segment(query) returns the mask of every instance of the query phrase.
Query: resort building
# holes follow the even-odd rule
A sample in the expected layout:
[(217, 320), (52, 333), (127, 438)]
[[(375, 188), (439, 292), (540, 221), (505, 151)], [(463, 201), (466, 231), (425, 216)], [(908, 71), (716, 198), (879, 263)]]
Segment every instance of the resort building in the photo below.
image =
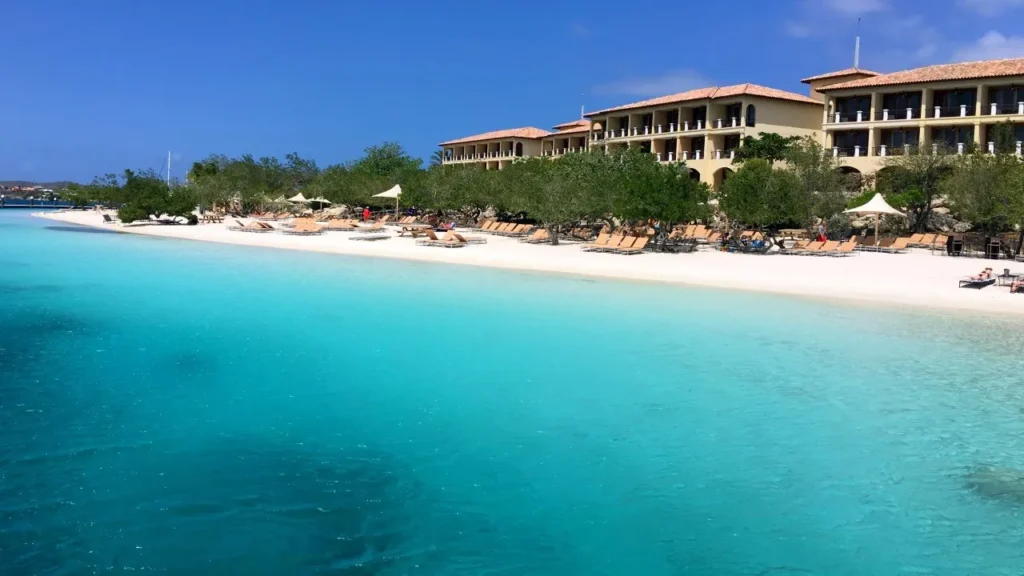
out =
[(888, 157), (920, 151), (926, 153), (942, 149), (963, 154), (975, 147), (991, 151), (994, 147), (994, 126), (1011, 121), (1018, 154), (1024, 141), (1024, 58), (930, 66), (885, 75), (856, 67), (802, 79), (809, 87), (809, 96), (751, 84), (704, 88), (586, 113), (585, 118), (555, 126), (551, 132), (531, 127), (496, 131), (441, 143), (445, 165), (475, 163), (489, 169), (502, 169), (517, 158), (532, 156), (558, 157), (568, 153), (596, 148), (608, 151), (620, 147), (635, 147), (654, 155), (662, 162), (686, 162), (693, 176), (718, 190), (734, 169), (732, 161), (745, 136), (771, 132), (784, 136), (814, 136), (841, 161), (844, 172), (870, 174), (882, 168)]
[(443, 150), (443, 165), (449, 165), (471, 163), (479, 164), (488, 169), (503, 169), (510, 162), (517, 158), (536, 156), (556, 157), (569, 153), (587, 151), (591, 120), (582, 119), (561, 124), (554, 127), (554, 133), (537, 128), (529, 127), (491, 132), (441, 143)]
[(850, 70), (804, 79), (811, 87), (812, 96), (816, 94), (824, 100), (823, 125), (824, 146), (843, 159), (845, 168), (867, 174), (882, 168), (887, 157), (919, 151), (926, 153), (943, 148), (951, 152), (963, 153), (974, 147), (992, 151), (994, 144), (994, 128), (998, 123), (1012, 122), (1018, 154), (1024, 139), (1024, 58), (991, 61), (938, 65), (888, 74), (880, 74), (859, 70)]
[(813, 136), (821, 130), (823, 102), (807, 96), (751, 84), (742, 84), (728, 87), (710, 87), (652, 99), (589, 113), (587, 117), (605, 128), (590, 133), (590, 145), (612, 150), (618, 147), (636, 147), (656, 155), (661, 162), (686, 161), (693, 178), (701, 180), (718, 189), (733, 171), (732, 161), (745, 136), (771, 132), (786, 136)]
[(476, 164), (488, 169), (503, 169), (516, 158), (541, 155), (542, 139), (551, 136), (550, 132), (534, 127), (519, 128), (494, 131), (443, 142), (439, 145), (443, 148), (442, 165)]

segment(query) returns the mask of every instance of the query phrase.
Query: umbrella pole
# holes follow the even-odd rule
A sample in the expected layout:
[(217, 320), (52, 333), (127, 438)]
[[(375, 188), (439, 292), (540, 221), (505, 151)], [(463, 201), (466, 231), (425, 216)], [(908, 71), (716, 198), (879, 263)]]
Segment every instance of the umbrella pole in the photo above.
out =
[(397, 220), (399, 213), (399, 197), (396, 196), (396, 200), (395, 217)]
[(880, 214), (876, 214), (875, 227), (875, 231), (874, 236), (875, 244), (876, 248), (878, 244), (878, 234), (879, 226)]

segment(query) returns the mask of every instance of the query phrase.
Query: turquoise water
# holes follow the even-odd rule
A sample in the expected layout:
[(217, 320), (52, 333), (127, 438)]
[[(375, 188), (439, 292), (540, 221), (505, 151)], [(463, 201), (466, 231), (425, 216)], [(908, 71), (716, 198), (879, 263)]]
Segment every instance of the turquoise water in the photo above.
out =
[(751, 575), (1021, 574), (1024, 569), (1024, 494), (976, 480), (980, 466), (1024, 470), (1024, 369), (1020, 323), (834, 305), (774, 297), (161, 240), (63, 227), (19, 213), (0, 213), (0, 575), (150, 571), (168, 574)]

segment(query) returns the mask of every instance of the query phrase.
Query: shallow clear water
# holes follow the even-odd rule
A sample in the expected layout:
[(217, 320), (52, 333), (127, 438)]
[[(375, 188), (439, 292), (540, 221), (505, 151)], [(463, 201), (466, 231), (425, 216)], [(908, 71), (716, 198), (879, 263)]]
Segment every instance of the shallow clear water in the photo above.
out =
[(0, 574), (79, 574), (145, 570), (173, 574), (540, 574), (763, 575), (1014, 574), (1024, 571), (1024, 492), (982, 467), (1024, 470), (1024, 400), (1019, 322), (841, 306), (768, 296), (191, 243), (94, 232), (0, 212)]

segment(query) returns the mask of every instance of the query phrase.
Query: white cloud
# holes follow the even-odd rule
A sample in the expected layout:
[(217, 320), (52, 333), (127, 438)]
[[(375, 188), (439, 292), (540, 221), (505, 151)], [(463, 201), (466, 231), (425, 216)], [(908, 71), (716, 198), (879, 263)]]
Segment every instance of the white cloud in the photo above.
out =
[(1024, 0), (957, 0), (957, 4), (962, 7), (976, 12), (984, 16), (992, 17), (1019, 7), (1024, 7)]
[(954, 53), (952, 60), (959, 62), (1024, 57), (1024, 36), (1012, 36), (1008, 37), (994, 30), (988, 32), (974, 43), (960, 48)]
[(796, 38), (805, 38), (811, 35), (811, 29), (806, 25), (793, 21), (786, 21), (784, 24), (784, 30), (787, 35)]
[(656, 77), (638, 77), (625, 79), (597, 86), (593, 88), (595, 92), (605, 94), (616, 94), (645, 97), (666, 95), (694, 89), (712, 86), (711, 82), (704, 76), (698, 72), (691, 70), (672, 71)]
[(889, 0), (826, 0), (826, 5), (833, 10), (845, 14), (853, 16), (860, 16), (865, 14), (887, 10), (889, 7)]

